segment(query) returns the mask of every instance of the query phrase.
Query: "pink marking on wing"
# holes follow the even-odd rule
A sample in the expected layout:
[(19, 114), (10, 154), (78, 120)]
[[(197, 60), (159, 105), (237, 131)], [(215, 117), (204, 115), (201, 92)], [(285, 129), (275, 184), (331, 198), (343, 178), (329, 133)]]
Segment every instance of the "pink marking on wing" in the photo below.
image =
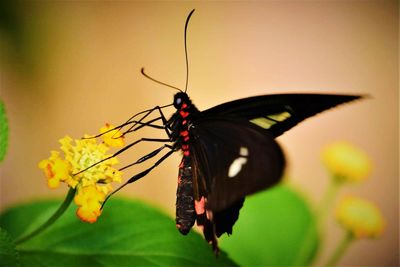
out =
[(181, 182), (181, 176), (178, 176), (178, 180), (177, 181), (179, 185)]
[(197, 215), (203, 214), (205, 211), (205, 197), (204, 199), (203, 195), (199, 201), (195, 200), (195, 210)]

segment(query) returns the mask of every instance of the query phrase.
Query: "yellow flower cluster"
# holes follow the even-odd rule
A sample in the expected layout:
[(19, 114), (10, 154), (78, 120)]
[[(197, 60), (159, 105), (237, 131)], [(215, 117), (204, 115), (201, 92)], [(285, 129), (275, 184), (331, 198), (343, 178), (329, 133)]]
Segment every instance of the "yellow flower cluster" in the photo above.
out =
[(122, 173), (113, 167), (115, 165), (119, 163), (116, 158), (106, 153), (111, 147), (124, 146), (124, 141), (120, 133), (116, 130), (112, 130), (112, 126), (108, 125), (100, 129), (103, 139), (103, 143), (97, 143), (97, 139), (86, 136), (82, 139), (74, 140), (71, 137), (67, 136), (59, 140), (64, 157), (57, 151), (51, 151), (51, 155), (48, 159), (42, 160), (39, 164), (39, 168), (43, 170), (50, 188), (57, 188), (62, 181), (70, 187), (76, 190), (74, 201), (79, 207), (76, 213), (80, 219), (87, 222), (95, 222), (101, 213), (101, 206), (104, 201), (106, 196), (112, 189), (111, 182), (121, 182), (121, 177)]
[(351, 144), (347, 142), (340, 141), (335, 143), (329, 144), (322, 152), (322, 160), (325, 165), (332, 174), (337, 179), (341, 182), (359, 182), (364, 180), (370, 173), (372, 168), (372, 164), (369, 159), (368, 156), (356, 147)]
[(351, 196), (347, 196), (340, 201), (336, 209), (336, 217), (339, 223), (356, 238), (374, 237), (378, 237), (382, 234), (384, 227), (384, 221), (381, 213), (379, 209), (372, 203), (368, 201), (358, 197)]

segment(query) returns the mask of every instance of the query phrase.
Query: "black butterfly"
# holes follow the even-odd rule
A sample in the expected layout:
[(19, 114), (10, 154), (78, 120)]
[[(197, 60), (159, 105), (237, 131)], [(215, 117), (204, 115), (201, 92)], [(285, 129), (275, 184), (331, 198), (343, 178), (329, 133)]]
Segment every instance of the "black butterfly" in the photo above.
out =
[[(214, 252), (218, 253), (217, 238), (225, 233), (232, 234), (232, 228), (239, 216), (239, 211), (243, 205), (245, 196), (273, 186), (280, 181), (285, 164), (284, 154), (274, 139), (307, 118), (343, 103), (360, 98), (360, 96), (352, 95), (304, 94), (287, 94), (265, 95), (241, 99), (219, 105), (204, 111), (197, 109), (185, 92), (175, 87), (179, 92), (174, 95), (173, 104), (153, 108), (136, 114), (125, 123), (115, 128), (120, 129), (129, 125), (129, 129), (124, 131), (123, 135), (147, 127), (162, 129), (166, 132), (168, 138), (164, 139), (143, 138), (128, 145), (113, 155), (117, 155), (140, 142), (164, 142), (161, 147), (142, 157), (134, 163), (127, 166), (123, 169), (142, 162), (154, 157), (164, 149), (170, 150), (157, 160), (153, 166), (135, 175), (113, 193), (146, 175), (174, 152), (181, 151), (183, 155), (179, 168), (176, 209), (176, 226), (182, 234), (187, 234), (195, 223), (202, 229), (206, 241), (212, 244)], [(166, 118), (161, 110), (172, 105), (177, 109), (170, 119)], [(185, 26), (185, 50), (187, 63), (186, 40), (187, 24), (194, 10), (188, 16)], [(160, 112), (158, 117), (145, 121), (152, 112)], [(148, 76), (142, 68), (142, 73), (150, 79), (171, 87)], [(161, 121), (162, 125), (156, 124)]]

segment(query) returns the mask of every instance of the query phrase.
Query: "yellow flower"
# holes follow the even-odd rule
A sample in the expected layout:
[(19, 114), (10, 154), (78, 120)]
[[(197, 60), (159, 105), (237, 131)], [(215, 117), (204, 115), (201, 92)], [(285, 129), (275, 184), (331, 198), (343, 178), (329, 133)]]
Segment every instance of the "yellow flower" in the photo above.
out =
[(65, 181), (71, 179), (70, 166), (69, 162), (65, 161), (60, 158), (59, 152), (55, 151), (51, 151), (51, 156), (46, 160), (42, 160), (39, 164), (39, 168), (43, 170), (47, 179), (48, 179), (47, 183), (50, 188), (56, 188), (60, 185), (60, 181)]
[[(75, 203), (79, 206), (77, 214), (81, 220), (88, 222), (95, 222), (101, 213), (101, 207), (106, 195), (112, 191), (111, 182), (121, 182), (122, 173), (113, 167), (119, 163), (118, 159), (107, 153), (111, 145), (124, 145), (118, 139), (109, 137), (112, 142), (97, 143), (97, 140), (88, 136), (82, 139), (73, 140), (70, 136), (66, 136), (59, 140), (63, 156), (57, 151), (51, 151), (51, 155), (48, 159), (42, 160), (39, 164), (39, 168), (42, 169), (47, 179), (48, 187), (55, 188), (59, 186), (60, 182), (64, 182), (70, 187), (76, 190)], [(116, 129), (111, 135), (121, 135)]]
[(372, 164), (367, 155), (360, 150), (358, 148), (347, 142), (339, 142), (333, 143), (325, 147), (325, 148), (322, 152), (322, 160), (328, 169), (339, 181), (358, 182), (363, 181), (370, 173), (372, 168)]
[(380, 211), (374, 204), (368, 201), (358, 197), (351, 196), (347, 196), (341, 200), (336, 209), (336, 218), (338, 222), (356, 238), (373, 237), (378, 237), (382, 234), (384, 227), (384, 220)]
[(105, 126), (100, 129), (100, 134), (102, 134), (103, 142), (108, 145), (112, 147), (120, 147), (124, 146), (124, 138), (120, 132), (119, 133), (118, 129), (114, 129), (115, 127), (107, 123)]
[(94, 185), (89, 185), (91, 186), (79, 187), (75, 196), (74, 201), (79, 207), (76, 213), (79, 218), (83, 221), (93, 223), (97, 221), (97, 219), (101, 214), (101, 206), (105, 199), (105, 194)]

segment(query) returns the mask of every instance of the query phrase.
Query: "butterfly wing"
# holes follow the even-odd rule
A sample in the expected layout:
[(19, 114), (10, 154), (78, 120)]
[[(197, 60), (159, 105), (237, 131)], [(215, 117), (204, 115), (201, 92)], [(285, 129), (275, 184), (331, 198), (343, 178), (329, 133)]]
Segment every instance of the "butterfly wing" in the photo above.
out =
[(281, 94), (247, 98), (225, 103), (201, 112), (194, 121), (190, 131), (192, 136), (191, 143), (191, 156), (193, 172), (195, 199), (200, 200), (204, 195), (207, 199), (206, 208), (213, 213), (212, 218), (197, 216), (198, 224), (203, 225), (205, 238), (216, 247), (216, 237), (224, 233), (232, 234), (232, 227), (238, 218), (245, 196), (256, 192), (271, 186), (280, 180), (284, 166), (284, 155), (274, 139), (307, 118), (343, 103), (350, 102), (362, 96), (340, 95), (303, 94)]
[(323, 111), (344, 103), (352, 101), (361, 98), (361, 96), (353, 95), (316, 94), (277, 94), (275, 95), (268, 95), (246, 98), (233, 101), (222, 104), (201, 112), (201, 115), (205, 117), (219, 116), (245, 119), (267, 130), (275, 137), (280, 135), (293, 127), (305, 119), (315, 115)]
[(193, 173), (194, 177), (195, 191), (195, 195), (200, 196), (205, 195), (207, 198), (207, 208), (213, 211), (221, 211), (232, 205), (238, 200), (248, 195), (273, 185), (279, 181), (282, 175), (284, 164), (284, 157), (282, 151), (272, 135), (267, 131), (245, 120), (213, 117), (215, 118), (197, 121), (191, 128), (191, 153)]
[(243, 204), (245, 196), (256, 192), (276, 184), (281, 178), (284, 166), (284, 158), (283, 153), (273, 136), (263, 129), (245, 120), (213, 117), (209, 119), (199, 120), (190, 128), (191, 139), (190, 146), (191, 163), (193, 178), (194, 196), (197, 203), (203, 200), (205, 211), (197, 212), (197, 224), (203, 228), (203, 232), (207, 241), (213, 244), (214, 251), (218, 251), (217, 238), (224, 233), (231, 234), (233, 226), (239, 216), (239, 211)]

